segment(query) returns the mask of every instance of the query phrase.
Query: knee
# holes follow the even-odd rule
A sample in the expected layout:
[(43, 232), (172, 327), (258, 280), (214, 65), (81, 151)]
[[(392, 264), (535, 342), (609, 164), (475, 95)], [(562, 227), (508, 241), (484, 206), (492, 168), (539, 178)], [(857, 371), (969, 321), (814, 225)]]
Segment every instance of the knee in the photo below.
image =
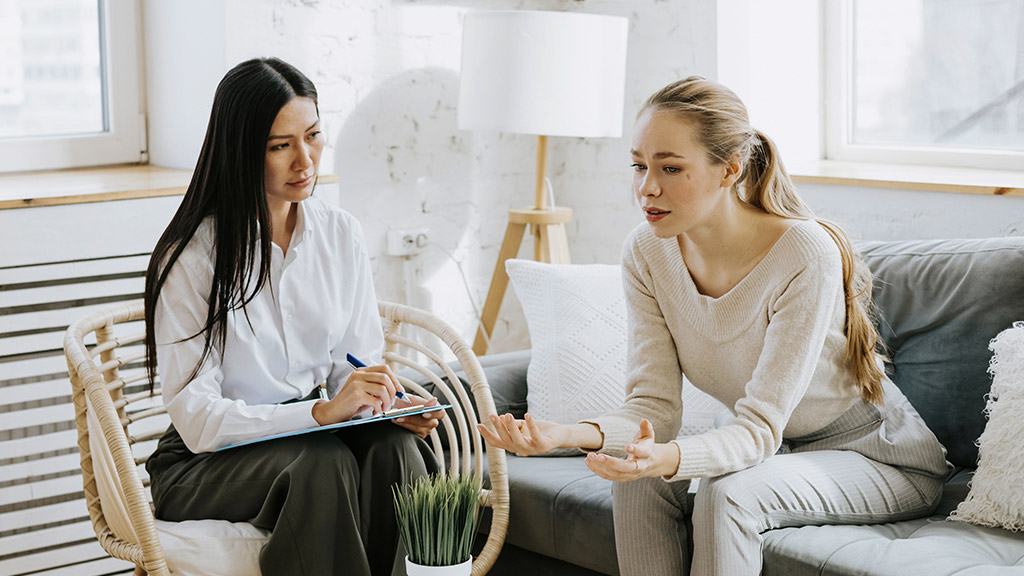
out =
[(751, 492), (751, 487), (742, 481), (739, 474), (729, 474), (719, 477), (702, 479), (700, 487), (696, 495), (694, 512), (694, 516), (713, 514), (734, 516), (738, 512), (746, 510), (747, 506), (746, 501)]
[(612, 486), (613, 502), (619, 505), (630, 506), (638, 503), (656, 499), (660, 499), (664, 496), (659, 493), (657, 484), (655, 482), (659, 479), (649, 478), (643, 478), (629, 482), (614, 482)]
[(688, 491), (689, 481), (668, 483), (659, 478), (643, 478), (629, 482), (615, 482), (612, 487), (613, 501), (613, 510), (617, 517), (627, 518), (634, 514), (644, 516), (655, 511), (663, 511), (672, 516), (681, 516), (689, 511)]
[(433, 455), (425, 443), (416, 435), (404, 429), (394, 425), (384, 425), (377, 431), (373, 442), (368, 448), (365, 465), (369, 466), (379, 473), (391, 470), (400, 473), (402, 477), (395, 480), (408, 480), (410, 476), (414, 477), (424, 475), (430, 470), (436, 469)]

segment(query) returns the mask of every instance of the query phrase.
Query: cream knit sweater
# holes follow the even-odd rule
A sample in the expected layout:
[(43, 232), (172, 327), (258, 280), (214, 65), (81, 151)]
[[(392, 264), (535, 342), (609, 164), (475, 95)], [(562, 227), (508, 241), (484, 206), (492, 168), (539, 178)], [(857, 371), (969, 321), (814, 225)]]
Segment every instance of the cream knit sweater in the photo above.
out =
[(726, 425), (704, 433), (675, 440), (682, 458), (674, 480), (717, 476), (754, 466), (777, 451), (783, 439), (805, 436), (825, 427), (862, 399), (845, 364), (844, 307), (840, 252), (828, 233), (814, 221), (800, 221), (787, 230), (758, 265), (729, 292), (715, 299), (699, 293), (688, 271), (675, 238), (658, 239), (644, 222), (629, 235), (623, 249), (623, 279), (629, 314), (627, 397), (623, 408), (589, 421), (599, 427), (605, 440), (601, 451), (621, 457), (637, 432), (641, 417), (651, 420), (658, 443), (676, 437), (682, 419), (681, 390), (683, 374), (700, 389), (733, 408), (735, 415)]

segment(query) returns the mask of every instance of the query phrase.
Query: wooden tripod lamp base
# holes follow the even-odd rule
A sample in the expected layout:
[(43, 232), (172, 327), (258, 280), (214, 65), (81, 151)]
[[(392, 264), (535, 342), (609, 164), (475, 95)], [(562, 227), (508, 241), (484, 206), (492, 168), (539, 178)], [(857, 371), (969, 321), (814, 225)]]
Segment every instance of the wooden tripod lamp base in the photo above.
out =
[(565, 225), (572, 220), (572, 209), (564, 207), (542, 209), (528, 208), (509, 209), (509, 220), (485, 303), (473, 348), (474, 354), (483, 355), (488, 351), (488, 339), (493, 331), (509, 280), (505, 267), (506, 260), (517, 256), (527, 225), (530, 225), (534, 239), (534, 261), (567, 265), (570, 261)]

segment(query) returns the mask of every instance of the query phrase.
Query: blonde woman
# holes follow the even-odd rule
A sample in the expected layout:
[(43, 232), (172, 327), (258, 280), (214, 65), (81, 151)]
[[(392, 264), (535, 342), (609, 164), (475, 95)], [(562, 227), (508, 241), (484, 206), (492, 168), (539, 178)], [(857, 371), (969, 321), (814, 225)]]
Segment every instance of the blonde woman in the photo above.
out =
[[(620, 410), (569, 426), (507, 415), (491, 417), (496, 433), (480, 427), (489, 444), (526, 456), (557, 448), (578, 447), (588, 451), (587, 465), (598, 475), (613, 481), (615, 532), (620, 571), (623, 575), (755, 576), (762, 570), (761, 533), (784, 526), (881, 523), (928, 515), (938, 503), (947, 466), (942, 446), (883, 370), (870, 310), (870, 274), (839, 227), (816, 219), (795, 191), (770, 138), (750, 126), (745, 106), (733, 92), (718, 83), (692, 76), (652, 94), (638, 115), (633, 138), (634, 195), (647, 220), (625, 240), (622, 259), (629, 323), (627, 400)], [(682, 419), (681, 384), (683, 374), (695, 385), (732, 408), (734, 416), (715, 430), (675, 440)], [(692, 478), (703, 478), (691, 510), (685, 496)], [(692, 514), (692, 534), (685, 526)]]

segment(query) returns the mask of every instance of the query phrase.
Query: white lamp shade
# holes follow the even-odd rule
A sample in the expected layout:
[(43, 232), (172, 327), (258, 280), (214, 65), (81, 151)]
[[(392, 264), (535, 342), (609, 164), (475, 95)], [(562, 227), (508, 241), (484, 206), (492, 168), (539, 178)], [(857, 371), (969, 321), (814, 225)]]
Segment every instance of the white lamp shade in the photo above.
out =
[(464, 22), (458, 120), (458, 128), (554, 136), (589, 137), (619, 137), (622, 131), (628, 20), (623, 17), (578, 13), (515, 10), (471, 12), (466, 14)]

